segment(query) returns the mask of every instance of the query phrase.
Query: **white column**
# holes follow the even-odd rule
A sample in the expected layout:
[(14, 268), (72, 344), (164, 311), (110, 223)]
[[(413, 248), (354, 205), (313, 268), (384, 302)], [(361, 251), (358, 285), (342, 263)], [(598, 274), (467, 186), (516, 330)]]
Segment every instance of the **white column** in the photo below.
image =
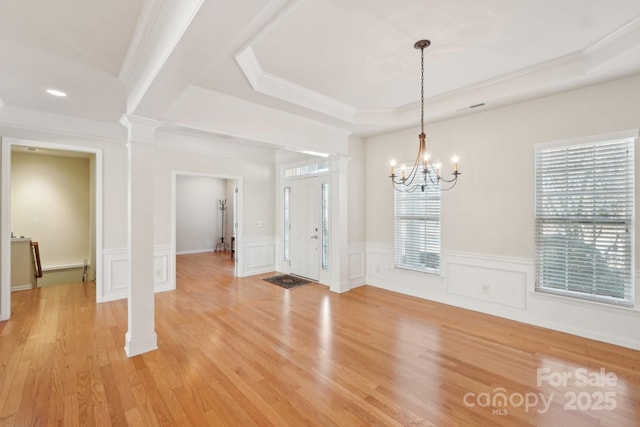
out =
[(349, 157), (343, 156), (336, 156), (331, 159), (330, 167), (331, 173), (331, 183), (330, 200), (331, 212), (330, 227), (331, 255), (331, 277), (330, 290), (334, 292), (343, 292), (349, 290), (349, 266), (348, 243), (348, 167)]
[(153, 143), (156, 130), (161, 123), (153, 120), (125, 115), (120, 121), (128, 130), (128, 250), (130, 266), (130, 280), (128, 294), (128, 330), (125, 337), (125, 352), (130, 357), (157, 349), (157, 336), (155, 331), (154, 294), (154, 262), (153, 195), (154, 191), (153, 170), (155, 150)]
[[(9, 320), (11, 313), (11, 264), (10, 260), (11, 242), (10, 199), (10, 167), (11, 147), (9, 142), (5, 141), (0, 137), (0, 173), (1, 177), (0, 196), (1, 201), (0, 206), (0, 308), (0, 321)], [(0, 108), (3, 102), (0, 98)]]

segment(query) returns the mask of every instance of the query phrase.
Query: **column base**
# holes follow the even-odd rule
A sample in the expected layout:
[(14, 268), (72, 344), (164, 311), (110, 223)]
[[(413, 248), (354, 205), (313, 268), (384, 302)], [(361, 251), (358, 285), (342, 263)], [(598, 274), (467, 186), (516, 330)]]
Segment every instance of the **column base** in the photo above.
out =
[(140, 337), (132, 338), (130, 332), (127, 332), (125, 336), (125, 345), (124, 349), (128, 357), (132, 357), (148, 352), (158, 349), (157, 342), (157, 335), (155, 332), (151, 334), (144, 336)]

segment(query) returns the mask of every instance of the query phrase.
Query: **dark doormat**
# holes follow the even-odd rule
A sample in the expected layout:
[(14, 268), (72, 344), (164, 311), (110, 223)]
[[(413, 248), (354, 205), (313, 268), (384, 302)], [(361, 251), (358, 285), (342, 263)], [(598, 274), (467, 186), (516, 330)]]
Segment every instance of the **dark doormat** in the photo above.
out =
[(296, 287), (307, 284), (312, 283), (311, 281), (298, 277), (290, 275), (280, 275), (276, 276), (270, 277), (262, 279), (264, 280), (277, 285), (288, 289)]

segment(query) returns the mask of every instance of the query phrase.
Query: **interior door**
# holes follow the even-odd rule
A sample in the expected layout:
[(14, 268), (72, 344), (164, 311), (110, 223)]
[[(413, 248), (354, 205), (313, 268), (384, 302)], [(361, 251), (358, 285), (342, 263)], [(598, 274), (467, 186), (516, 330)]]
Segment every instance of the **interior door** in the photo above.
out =
[(319, 208), (318, 178), (314, 177), (292, 181), (290, 186), (291, 190), (290, 197), (290, 273), (305, 277), (317, 281), (319, 276)]

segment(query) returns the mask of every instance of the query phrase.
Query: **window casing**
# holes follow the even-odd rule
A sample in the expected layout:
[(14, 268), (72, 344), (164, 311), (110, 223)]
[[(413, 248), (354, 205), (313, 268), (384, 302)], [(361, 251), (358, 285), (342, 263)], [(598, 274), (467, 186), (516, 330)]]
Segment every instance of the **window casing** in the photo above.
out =
[(536, 291), (625, 306), (633, 305), (633, 241), (634, 203), (634, 137), (619, 140), (541, 149), (536, 150)]
[(290, 246), (290, 199), (291, 187), (284, 187), (283, 204), (283, 255), (284, 261), (289, 261), (290, 256), (289, 252)]
[(321, 265), (323, 270), (328, 270), (329, 266), (329, 183), (322, 183), (321, 190), (322, 199), (321, 232)]
[(394, 207), (395, 266), (399, 268), (439, 274), (441, 259), (441, 190), (439, 185), (429, 185), (424, 191), (404, 192), (394, 191), (395, 196)]

